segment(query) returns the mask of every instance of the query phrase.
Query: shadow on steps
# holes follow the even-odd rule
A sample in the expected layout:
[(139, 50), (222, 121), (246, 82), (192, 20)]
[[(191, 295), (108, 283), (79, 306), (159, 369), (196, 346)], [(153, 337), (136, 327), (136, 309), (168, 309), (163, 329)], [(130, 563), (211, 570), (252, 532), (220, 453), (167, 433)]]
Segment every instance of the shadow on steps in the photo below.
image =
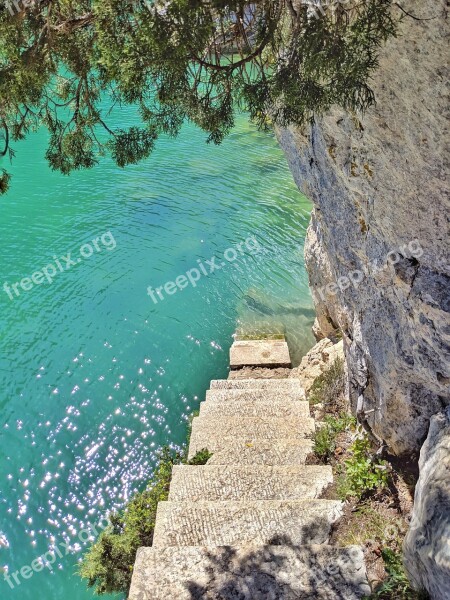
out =
[[(204, 556), (208, 561), (201, 570), (197, 582), (193, 579), (184, 583), (187, 592), (186, 599), (195, 600), (358, 600), (371, 592), (367, 582), (362, 554), (359, 548), (354, 547), (342, 548), (327, 546), (294, 546), (289, 539), (276, 537), (269, 544), (255, 548), (222, 547), (205, 552)], [(323, 527), (323, 524), (312, 524), (304, 533), (306, 538), (313, 536), (315, 527)]]

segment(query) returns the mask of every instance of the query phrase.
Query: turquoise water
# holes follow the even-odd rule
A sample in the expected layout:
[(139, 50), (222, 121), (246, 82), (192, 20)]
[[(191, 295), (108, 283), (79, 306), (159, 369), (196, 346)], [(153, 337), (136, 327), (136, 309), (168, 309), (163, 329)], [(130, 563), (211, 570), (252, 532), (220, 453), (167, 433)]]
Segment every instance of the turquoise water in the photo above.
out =
[[(198, 407), (211, 378), (227, 377), (228, 350), (235, 330), (276, 329), (285, 330), (296, 362), (311, 343), (311, 304), (303, 262), (303, 245), (311, 204), (299, 194), (273, 136), (255, 131), (242, 117), (232, 135), (219, 147), (204, 144), (203, 133), (187, 125), (178, 140), (161, 139), (153, 156), (142, 164), (121, 170), (105, 158), (96, 169), (66, 177), (49, 171), (43, 158), (46, 138), (43, 131), (16, 145), (11, 192), (0, 198), (0, 394), (0, 565), (10, 576), (53, 547), (63, 555), (39, 573), (26, 569), (12, 589), (0, 575), (0, 597), (8, 599), (82, 600), (94, 597), (74, 572), (82, 550), (78, 532), (99, 520), (108, 510), (122, 505), (136, 489), (142, 489), (153, 467), (157, 449), (165, 444), (181, 445), (185, 439), (187, 414)], [(169, 285), (155, 304), (147, 293), (148, 285), (155, 289), (195, 268), (201, 271), (200, 261), (208, 273), (182, 289)], [(12, 286), (46, 267), (51, 283), (38, 276), (23, 283), (25, 288)], [(207, 261), (214, 256), (222, 267), (211, 273)], [(119, 115), (122, 126), (133, 119), (132, 112)], [(74, 263), (66, 270), (63, 258), (70, 252)]]

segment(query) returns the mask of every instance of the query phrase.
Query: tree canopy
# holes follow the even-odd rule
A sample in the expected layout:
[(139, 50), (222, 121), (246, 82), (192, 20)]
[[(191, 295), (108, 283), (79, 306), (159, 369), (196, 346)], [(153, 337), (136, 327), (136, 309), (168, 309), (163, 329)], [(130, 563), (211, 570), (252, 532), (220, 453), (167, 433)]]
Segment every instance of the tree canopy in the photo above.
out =
[[(72, 170), (93, 167), (104, 153), (109, 153), (120, 167), (137, 162), (150, 154), (160, 133), (176, 135), (186, 119), (208, 132), (208, 141), (219, 143), (233, 127), (235, 111), (247, 111), (254, 122), (262, 128), (270, 121), (281, 125), (304, 124), (333, 105), (363, 111), (375, 102), (369, 79), (377, 66), (380, 47), (389, 36), (395, 35), (396, 26), (391, 0), (258, 0), (251, 2), (212, 0), (0, 0), (0, 155), (14, 156), (14, 143), (42, 125), (48, 128), (50, 135), (46, 156), (51, 167), (68, 175)], [(111, 127), (109, 111), (124, 104), (133, 104), (139, 109), (140, 125), (125, 129)], [(0, 193), (8, 188), (9, 174), (0, 170)]]

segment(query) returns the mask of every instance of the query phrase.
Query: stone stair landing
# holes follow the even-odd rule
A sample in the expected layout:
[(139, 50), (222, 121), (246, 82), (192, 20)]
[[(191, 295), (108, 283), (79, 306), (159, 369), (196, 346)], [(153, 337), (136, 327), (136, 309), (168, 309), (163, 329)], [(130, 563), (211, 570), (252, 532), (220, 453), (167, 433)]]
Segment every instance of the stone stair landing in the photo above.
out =
[[(213, 454), (204, 466), (180, 465), (174, 467), (168, 500), (158, 504), (152, 548), (140, 548), (136, 559), (129, 600), (359, 600), (369, 593), (362, 550), (357, 547), (338, 548), (328, 545), (332, 524), (342, 515), (342, 502), (319, 498), (333, 479), (331, 467), (305, 465), (306, 458), (312, 449), (311, 434), (316, 430), (303, 390), (295, 379), (255, 378), (213, 380), (198, 415), (193, 421), (188, 455), (191, 459), (197, 452), (206, 448)], [(289, 351), (284, 340), (237, 340), (230, 349), (231, 368), (253, 366), (276, 367), (290, 365)]]
[(239, 369), (246, 366), (257, 367), (291, 367), (291, 361), (287, 343), (283, 340), (245, 340), (233, 342), (230, 352), (230, 369)]

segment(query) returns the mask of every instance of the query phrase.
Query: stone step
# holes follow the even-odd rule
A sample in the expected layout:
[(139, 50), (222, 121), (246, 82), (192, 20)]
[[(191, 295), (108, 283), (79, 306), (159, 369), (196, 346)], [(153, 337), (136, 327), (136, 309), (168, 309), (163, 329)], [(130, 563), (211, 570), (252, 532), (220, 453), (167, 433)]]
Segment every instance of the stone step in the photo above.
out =
[(257, 438), (252, 436), (242, 437), (217, 435), (217, 432), (201, 433), (191, 435), (189, 447), (189, 460), (199, 451), (206, 448), (214, 454), (208, 461), (208, 465), (228, 465), (232, 464), (267, 465), (300, 465), (305, 463), (306, 458), (312, 451), (312, 441), (308, 439), (286, 438), (269, 439), (265, 438)]
[(306, 543), (327, 543), (332, 525), (342, 513), (342, 502), (330, 500), (313, 500), (282, 501), (276, 500), (253, 501), (173, 502), (165, 501), (158, 504), (153, 541), (153, 547), (217, 545), (242, 545), (247, 543), (268, 544), (281, 543), (299, 545)]
[(321, 493), (333, 480), (332, 468), (328, 466), (288, 466), (232, 465), (228, 466), (220, 465), (216, 466), (212, 465), (200, 466), (178, 465), (173, 468), (169, 497), (169, 501), (190, 501), (239, 500), (295, 500), (311, 498), (318, 498)]
[(230, 351), (230, 369), (237, 369), (245, 366), (264, 367), (268, 366), (273, 367), (291, 367), (291, 361), (288, 347), (286, 342), (281, 340), (247, 340), (245, 341), (235, 341), (232, 345)]
[(278, 401), (294, 401), (296, 402), (305, 401), (305, 395), (302, 389), (294, 391), (279, 391), (263, 389), (253, 389), (249, 388), (244, 390), (240, 389), (232, 389), (210, 390), (206, 391), (206, 400), (211, 400), (223, 402), (234, 400), (250, 400), (254, 402), (267, 401), (265, 402)]
[(201, 435), (219, 438), (222, 436), (235, 436), (239, 438), (245, 437), (266, 438), (276, 439), (281, 438), (292, 437), (302, 439), (314, 432), (314, 420), (309, 417), (290, 417), (289, 419), (276, 417), (254, 417), (224, 416), (218, 421), (217, 417), (208, 415), (194, 418), (192, 424), (192, 435)]
[(284, 379), (290, 377), (290, 373), (292, 372), (292, 368), (289, 367), (273, 368), (269, 366), (263, 367), (245, 367), (245, 368), (229, 370), (228, 375), (228, 380), (238, 380), (250, 378), (255, 380), (277, 378)]
[(302, 417), (310, 417), (309, 402), (286, 402), (280, 401), (266, 402), (256, 402), (249, 400), (222, 402), (208, 400), (200, 404), (200, 417), (207, 416), (214, 416), (220, 419), (225, 416), (235, 416), (262, 417), (267, 416), (287, 418), (293, 416)]
[(285, 340), (285, 328), (281, 325), (277, 328), (278, 332), (272, 331), (268, 332), (269, 327), (266, 326), (268, 325), (267, 321), (264, 327), (263, 322), (259, 322), (259, 326), (256, 328), (247, 329), (249, 328), (243, 328), (237, 329), (233, 336), (235, 341), (252, 340)]
[(236, 547), (201, 547), (139, 548), (129, 595), (129, 600), (276, 600), (358, 600), (371, 594), (367, 579), (362, 549), (355, 546), (339, 548), (326, 545), (249, 545)]
[(255, 378), (253, 379), (236, 379), (216, 380), (212, 380), (210, 384), (211, 390), (222, 389), (265, 389), (285, 391), (285, 390), (296, 391), (302, 390), (299, 379), (293, 378), (282, 378), (262, 379)]

